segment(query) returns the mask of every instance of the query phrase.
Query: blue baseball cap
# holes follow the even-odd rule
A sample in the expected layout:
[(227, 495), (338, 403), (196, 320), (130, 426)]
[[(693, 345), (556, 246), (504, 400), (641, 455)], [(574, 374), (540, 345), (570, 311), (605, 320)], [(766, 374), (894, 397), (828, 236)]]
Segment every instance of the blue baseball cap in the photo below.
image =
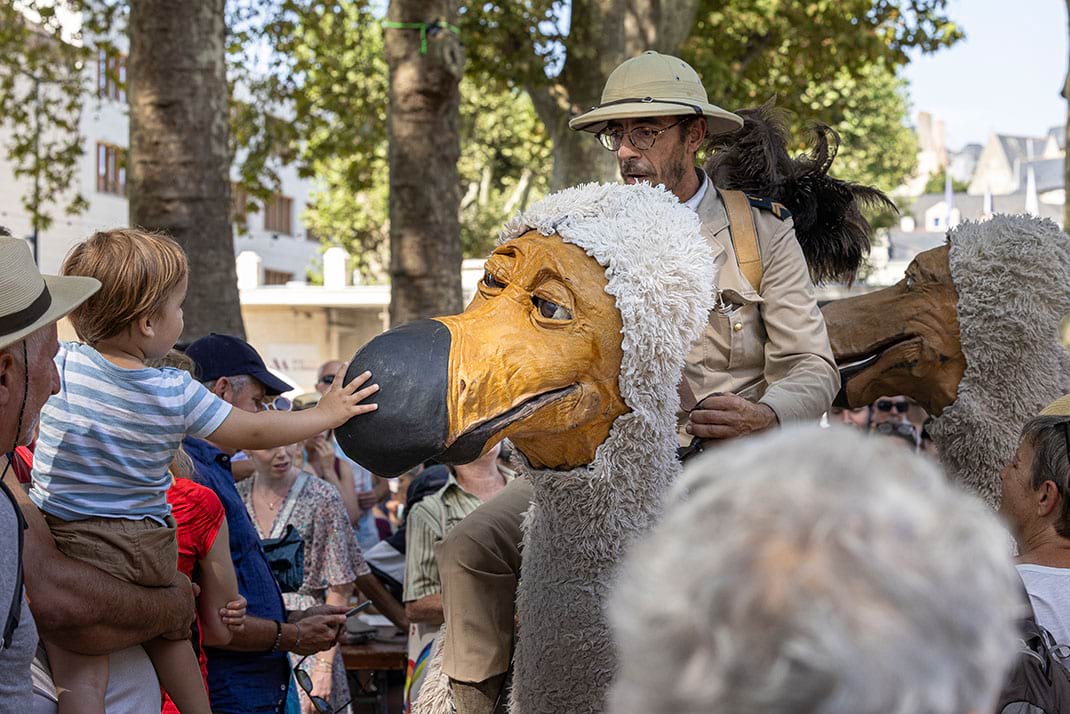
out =
[(258, 352), (244, 340), (234, 336), (212, 333), (207, 336), (198, 339), (188, 345), (184, 353), (196, 364), (199, 379), (206, 382), (225, 377), (248, 375), (264, 384), (266, 395), (276, 395), (296, 388), (270, 373)]

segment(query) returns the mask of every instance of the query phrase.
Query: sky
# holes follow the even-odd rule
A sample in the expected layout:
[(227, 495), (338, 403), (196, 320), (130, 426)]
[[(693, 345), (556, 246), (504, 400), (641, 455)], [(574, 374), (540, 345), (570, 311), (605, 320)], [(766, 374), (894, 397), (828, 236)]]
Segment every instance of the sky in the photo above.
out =
[(1066, 123), (1067, 103), (1060, 95), (1066, 75), (1068, 62), (1068, 33), (1067, 6), (1064, 0), (948, 0), (948, 14), (965, 32), (966, 38), (950, 48), (931, 55), (917, 55), (904, 71), (909, 82), (913, 115), (924, 110), (945, 121), (948, 148), (957, 149), (970, 142), (984, 144), (992, 130), (1004, 134), (1043, 136), (1050, 127)]

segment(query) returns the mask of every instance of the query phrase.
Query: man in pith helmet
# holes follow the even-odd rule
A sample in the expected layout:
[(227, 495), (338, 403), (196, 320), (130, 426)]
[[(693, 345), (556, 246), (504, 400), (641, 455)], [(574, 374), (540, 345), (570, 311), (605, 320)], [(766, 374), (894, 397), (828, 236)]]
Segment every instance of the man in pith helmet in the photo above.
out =
[[(711, 135), (734, 131), (744, 124), (740, 117), (710, 103), (698, 74), (682, 59), (650, 51), (624, 62), (607, 78), (600, 105), (570, 120), (570, 129), (591, 132), (606, 149), (616, 154), (623, 182), (661, 184), (697, 213), (719, 268), (717, 298), (703, 336), (687, 356), (681, 388), (680, 435), (682, 447), (694, 438), (722, 440), (763, 431), (781, 424), (821, 418), (841, 385), (822, 316), (816, 304), (814, 287), (788, 211), (778, 202), (716, 188), (695, 159)], [(520, 478), (460, 523), (440, 546), (438, 557), (447, 627), (442, 670), (450, 677), (458, 714), (488, 713), (504, 709), (503, 687), (511, 656), (514, 598), (520, 563), (521, 520), (530, 500), (530, 485)]]

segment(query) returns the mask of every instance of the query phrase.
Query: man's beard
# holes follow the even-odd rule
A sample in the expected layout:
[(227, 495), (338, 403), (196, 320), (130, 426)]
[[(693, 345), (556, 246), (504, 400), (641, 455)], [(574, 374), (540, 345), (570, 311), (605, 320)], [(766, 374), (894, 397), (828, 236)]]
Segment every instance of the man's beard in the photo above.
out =
[(664, 176), (655, 168), (652, 163), (642, 157), (630, 158), (620, 162), (619, 167), (622, 179), (626, 180), (630, 176), (640, 175), (652, 185), (662, 184), (670, 190), (674, 190), (680, 185), (689, 169), (684, 148), (681, 144), (674, 148), (669, 161), (663, 166)]

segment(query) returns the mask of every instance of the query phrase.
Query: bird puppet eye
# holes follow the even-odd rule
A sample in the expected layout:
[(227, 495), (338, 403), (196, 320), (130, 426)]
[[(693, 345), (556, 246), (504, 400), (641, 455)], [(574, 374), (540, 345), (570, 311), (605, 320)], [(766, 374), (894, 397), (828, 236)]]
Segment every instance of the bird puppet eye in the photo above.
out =
[(545, 299), (533, 296), (532, 301), (535, 306), (538, 310), (541, 317), (551, 320), (559, 320), (563, 321), (572, 319), (572, 315), (569, 310), (555, 303)]
[(485, 271), (482, 281), (484, 285), (490, 288), (499, 290), (505, 288), (506, 284), (500, 281), (489, 271)]
[(911, 275), (906, 275), (906, 285), (907, 289), (913, 289), (915, 282), (915, 278)]

